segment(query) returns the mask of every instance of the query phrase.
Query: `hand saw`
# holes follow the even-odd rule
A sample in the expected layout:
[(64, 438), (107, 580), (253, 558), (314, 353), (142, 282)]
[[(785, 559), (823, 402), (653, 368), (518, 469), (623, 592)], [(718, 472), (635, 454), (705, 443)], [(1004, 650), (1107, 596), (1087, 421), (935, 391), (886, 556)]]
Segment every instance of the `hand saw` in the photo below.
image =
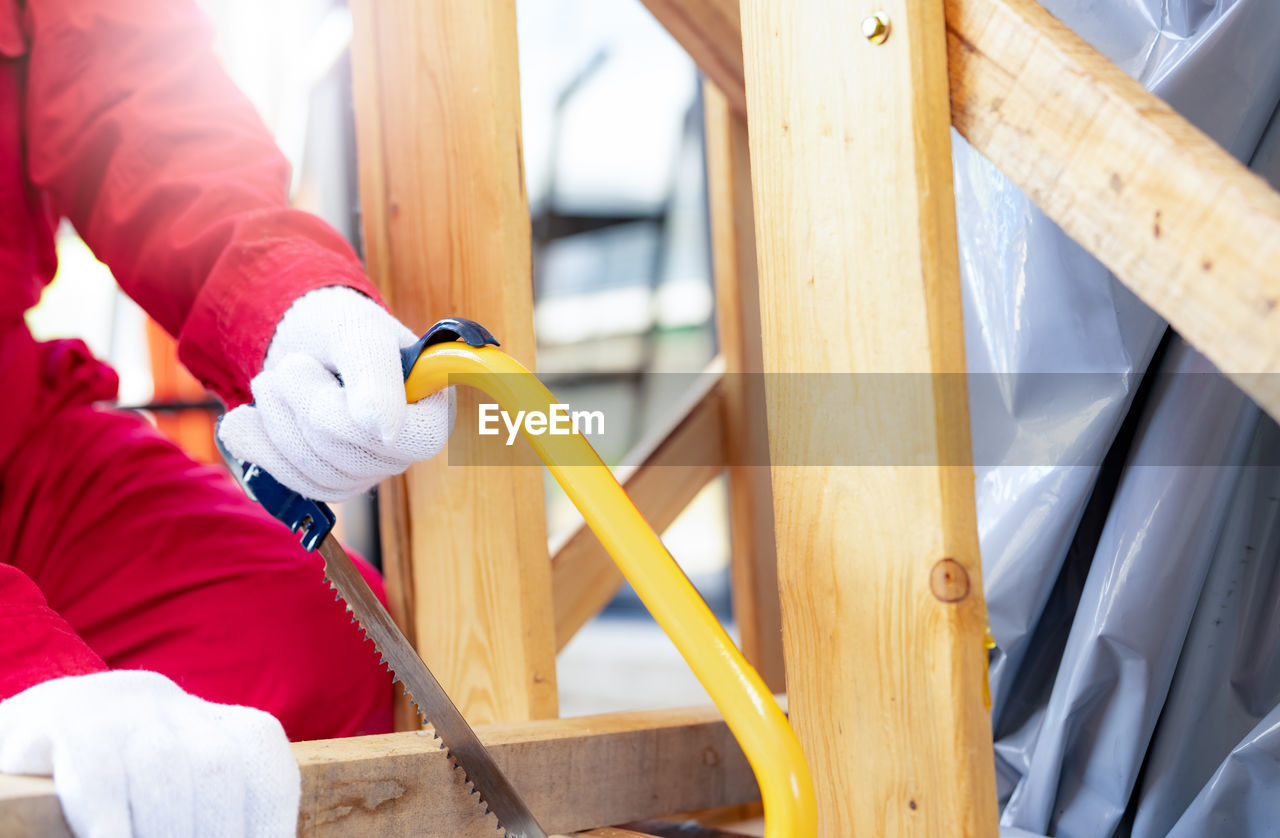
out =
[[(331, 532), (336, 519), (328, 506), (288, 489), (257, 465), (237, 460), (221, 449), (247, 494), (300, 536), (303, 548), (319, 552), (324, 557), (326, 578), (375, 647), (422, 717), (432, 726), (456, 768), (462, 771), (486, 813), (492, 812), (509, 838), (548, 838), (538, 822), (419, 655), (414, 650)], [(462, 339), (472, 346), (499, 343), (479, 324), (458, 318), (439, 321), (414, 345), (402, 350), (402, 367), (406, 379), (421, 351), (431, 344)]]

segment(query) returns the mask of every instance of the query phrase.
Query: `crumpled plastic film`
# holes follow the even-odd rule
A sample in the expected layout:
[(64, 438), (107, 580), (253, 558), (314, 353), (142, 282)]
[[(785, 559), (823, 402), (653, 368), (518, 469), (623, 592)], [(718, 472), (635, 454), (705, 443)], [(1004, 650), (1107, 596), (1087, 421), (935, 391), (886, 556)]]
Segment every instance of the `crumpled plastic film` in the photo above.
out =
[[(1276, 505), (1280, 440), (1275, 424), (1193, 350), (1175, 337), (1156, 355), (1166, 324), (1048, 219), (988, 161), (953, 134), (955, 181), (969, 371), (979, 525), (990, 623), (997, 645), (990, 669), (1003, 834), (1056, 836), (1262, 834), (1280, 823), (1280, 714), (1280, 590), (1271, 591), (1270, 569), (1280, 555)], [(1244, 162), (1280, 183), (1280, 69), (1280, 1), (1254, 0), (1043, 0), (1048, 10)], [(1163, 374), (1134, 407), (1134, 397), (1154, 356)], [(1053, 452), (1047, 460), (1027, 455), (1041, 442)]]

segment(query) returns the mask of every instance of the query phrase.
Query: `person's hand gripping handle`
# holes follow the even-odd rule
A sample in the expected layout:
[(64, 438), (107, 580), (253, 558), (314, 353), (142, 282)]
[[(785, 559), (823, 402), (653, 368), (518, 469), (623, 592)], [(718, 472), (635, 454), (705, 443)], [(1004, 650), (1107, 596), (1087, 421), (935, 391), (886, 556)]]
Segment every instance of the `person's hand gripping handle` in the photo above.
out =
[[(250, 496), (293, 531), (301, 533), (302, 544), (308, 551), (315, 550), (334, 525), (335, 518), (328, 506), (311, 493), (299, 491), (279, 479), (261, 463), (236, 457), (229, 443), (224, 445), (226, 425), (237, 411), (233, 411), (219, 422), (218, 444), (237, 478)], [(421, 353), (432, 344), (461, 340), (474, 347), (499, 344), (490, 332), (478, 323), (463, 318), (449, 318), (437, 322), (420, 337), (400, 349), (398, 357), (401, 381), (407, 380)], [(449, 396), (448, 392), (441, 391), (418, 403)], [(402, 471), (409, 463), (388, 473), (382, 477)]]

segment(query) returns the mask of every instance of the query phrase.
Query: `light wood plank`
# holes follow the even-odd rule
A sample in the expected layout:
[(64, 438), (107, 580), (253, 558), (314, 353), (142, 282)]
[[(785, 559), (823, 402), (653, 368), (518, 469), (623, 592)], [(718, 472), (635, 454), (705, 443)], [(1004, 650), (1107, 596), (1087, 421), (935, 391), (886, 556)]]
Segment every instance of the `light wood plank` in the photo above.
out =
[[(760, 797), (746, 758), (714, 708), (701, 707), (482, 726), (476, 732), (544, 827), (552, 832), (569, 832), (665, 815), (671, 811), (744, 803)], [(303, 778), (298, 834), (305, 836), (423, 836), (427, 838), (493, 838), (497, 821), (484, 815), (432, 735), (425, 731), (299, 743), (293, 745)], [(0, 834), (46, 835), (55, 838), (70, 836), (49, 779), (0, 775)]]
[(1076, 240), (1276, 418), (1280, 415), (1280, 195), (1245, 169), (1215, 143), (1086, 44), (1032, 0), (946, 0), (955, 127)]
[[(723, 467), (722, 409), (720, 402), (723, 361), (715, 359), (674, 413), (672, 421), (642, 440), (625, 460), (640, 464), (618, 468), (616, 477), (655, 531), (661, 534)], [(557, 649), (563, 648), (578, 630), (610, 602), (625, 579), (592, 531), (583, 523), (552, 547), (553, 592)]]
[[(946, 0), (952, 116), (956, 128), (1072, 237), (1091, 252), (1274, 417), (1280, 416), (1280, 287), (1280, 196), (1179, 115), (1059, 23), (1036, 0)], [(733, 54), (733, 38), (720, 28), (682, 36), (680, 23), (711, 18), (727, 22), (734, 0), (688, 0), (678, 12), (661, 3), (648, 4), (710, 77), (731, 64), (718, 57)], [(698, 44), (716, 44), (711, 52)]]
[[(418, 330), (445, 316), (468, 316), (486, 325), (501, 339), (504, 350), (532, 369), (534, 358), (530, 257), (530, 228), (521, 157), (514, 0), (358, 0), (354, 5), (353, 70), (361, 195), (368, 269), (395, 314)], [(473, 723), (555, 716), (557, 709), (552, 612), (541, 472), (534, 468), (468, 467), (478, 457), (479, 436), (458, 432), (446, 453), (389, 482), (383, 496), (383, 542), (393, 611), (451, 696)], [(475, 414), (476, 395), (459, 393), (459, 416)]]
[[(944, 21), (941, 0), (882, 0), (893, 27), (888, 42), (878, 47), (858, 36), (862, 16), (876, 7), (839, 0), (744, 0), (742, 9), (769, 427), (787, 675), (792, 721), (814, 771), (822, 835), (996, 835), (996, 807), (991, 731), (983, 704), (985, 623), (972, 482), (961, 306), (951, 172)], [(888, 465), (872, 459), (884, 451), (898, 452)]]
[(742, 115), (746, 113), (740, 16), (738, 0), (640, 0), (653, 15), (684, 48), (706, 76), (725, 94), (733, 108)]
[(755, 237), (747, 127), (745, 117), (733, 111), (723, 93), (710, 83), (704, 85), (708, 188), (720, 350), (725, 359), (724, 426), (730, 513), (731, 568), (734, 617), (740, 631), (742, 652), (774, 692), (786, 691), (768, 452)]
[(50, 836), (56, 838), (72, 835), (65, 819), (58, 799), (54, 793), (52, 780), (45, 778), (0, 774), (0, 836)]

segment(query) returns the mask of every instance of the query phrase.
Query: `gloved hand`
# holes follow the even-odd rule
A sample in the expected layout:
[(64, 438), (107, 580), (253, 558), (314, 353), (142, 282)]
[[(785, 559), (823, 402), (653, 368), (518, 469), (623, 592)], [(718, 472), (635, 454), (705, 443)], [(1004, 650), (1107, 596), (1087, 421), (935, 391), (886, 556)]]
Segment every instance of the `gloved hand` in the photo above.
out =
[(412, 405), (406, 404), (399, 350), (416, 342), (417, 336), (371, 299), (347, 287), (325, 287), (308, 292), (293, 303), (277, 326), (262, 371), (250, 382), (255, 403), (234, 408), (221, 421), (218, 436), (236, 458), (256, 463), (288, 487), (318, 501), (340, 501), (362, 493), (387, 476), (403, 472), (411, 463), (434, 456), (445, 444), (451, 427), (450, 394), (446, 389)]
[(300, 773), (280, 723), (268, 713), (252, 708), (210, 703), (189, 694), (158, 672), (113, 671), (47, 680), (0, 703), (0, 772), (51, 775), (69, 825), (78, 838), (180, 838), (184, 836), (289, 836), (296, 834), (300, 789)]

